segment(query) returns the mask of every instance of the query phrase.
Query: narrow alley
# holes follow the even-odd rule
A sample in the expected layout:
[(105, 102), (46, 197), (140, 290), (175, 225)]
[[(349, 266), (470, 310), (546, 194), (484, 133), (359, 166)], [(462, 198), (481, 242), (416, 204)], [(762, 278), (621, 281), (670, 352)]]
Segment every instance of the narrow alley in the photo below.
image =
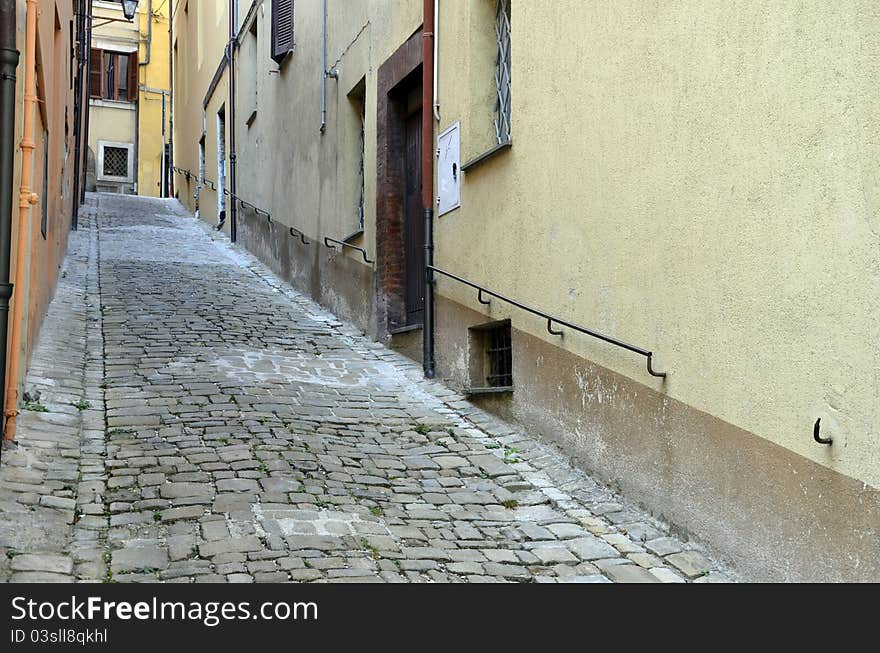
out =
[(84, 206), (30, 369), (18, 443), (3, 450), (0, 478), (1, 579), (14, 581), (195, 582), (372, 581), (405, 582), (640, 582), (727, 581), (736, 577), (692, 545), (669, 535), (668, 528), (573, 467), (560, 454), (475, 407), (439, 383), (424, 380), (420, 365), (370, 340), (275, 278), (264, 265), (188, 214), (176, 201), (93, 193)]

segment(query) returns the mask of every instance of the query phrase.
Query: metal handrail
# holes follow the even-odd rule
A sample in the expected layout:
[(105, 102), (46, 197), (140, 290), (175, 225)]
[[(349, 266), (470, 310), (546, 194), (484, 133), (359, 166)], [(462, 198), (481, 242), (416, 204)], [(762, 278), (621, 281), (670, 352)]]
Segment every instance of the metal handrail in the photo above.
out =
[[(232, 193), (224, 187), (223, 194), (229, 197), (234, 201), (238, 202), (241, 206), (250, 208), (258, 215), (264, 215), (269, 223), (273, 222), (271, 215), (268, 211), (263, 210), (240, 197)], [(294, 237), (298, 236), (303, 244), (308, 245), (310, 244), (301, 230), (291, 226), (289, 229), (289, 234)], [(192, 172), (173, 165), (172, 169), (179, 173), (189, 177), (194, 176)], [(217, 187), (215, 182), (203, 177), (202, 181), (212, 189), (216, 191)]]
[(294, 227), (290, 226), (289, 229), (289, 235), (294, 237), (298, 236), (303, 244), (309, 245), (310, 243), (306, 238), (304, 233), (300, 230)]
[(554, 324), (580, 332), (642, 356), (647, 359), (647, 371), (652, 376), (662, 378), (667, 376), (667, 372), (656, 372), (652, 366), (653, 352), (641, 348), (606, 335), (572, 323), (566, 320), (556, 317), (495, 292), (466, 279), (429, 264), (426, 269), (447, 277), (478, 290), (478, 300), (481, 304), (488, 305), (489, 301), (483, 298), (484, 293), (547, 320), (547, 330), (551, 335), (563, 336), (563, 331), (553, 329)]
[(324, 236), (324, 242), (325, 246), (332, 249), (336, 248), (327, 241), (340, 245), (344, 249), (346, 247), (360, 252), (365, 262), (372, 265), (375, 261), (369, 259), (366, 250), (362, 248), (340, 240)]

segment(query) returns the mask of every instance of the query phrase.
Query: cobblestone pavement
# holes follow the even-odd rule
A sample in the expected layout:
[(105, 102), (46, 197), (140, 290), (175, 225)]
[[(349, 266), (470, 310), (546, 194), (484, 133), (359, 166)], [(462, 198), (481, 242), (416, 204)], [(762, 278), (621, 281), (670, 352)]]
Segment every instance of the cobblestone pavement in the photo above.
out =
[(0, 579), (13, 581), (172, 582), (386, 581), (397, 582), (644, 582), (725, 581), (734, 577), (691, 545), (670, 536), (667, 528), (571, 466), (562, 455), (478, 409), (441, 384), (424, 380), (418, 365), (362, 336), (274, 277), (265, 267), (189, 216), (175, 202), (94, 194), (85, 208), (31, 366), (27, 385), (33, 401), (22, 415), (19, 444), (4, 451), (0, 471)]

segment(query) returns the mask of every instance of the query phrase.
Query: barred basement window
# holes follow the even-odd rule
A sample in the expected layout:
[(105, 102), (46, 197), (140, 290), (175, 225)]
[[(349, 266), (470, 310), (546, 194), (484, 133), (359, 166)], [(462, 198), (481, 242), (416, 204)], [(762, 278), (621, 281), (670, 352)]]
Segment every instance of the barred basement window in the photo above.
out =
[(470, 371), (470, 394), (511, 391), (513, 385), (512, 364), (512, 345), (510, 320), (474, 326), (469, 329)]
[(495, 388), (502, 387), (509, 387), (513, 385), (512, 372), (512, 351), (510, 322), (493, 328), (487, 332), (487, 345), (486, 354), (488, 366), (487, 386)]
[(272, 0), (271, 7), (271, 58), (279, 64), (292, 52), (294, 44), (293, 33), (293, 22), (294, 4), (293, 0)]
[(103, 149), (103, 175), (106, 176), (128, 178), (129, 174), (128, 167), (129, 150), (125, 148), (106, 146)]
[(496, 93), (495, 120), (495, 127), (498, 144), (510, 143), (511, 139), (511, 27), (510, 0), (496, 0), (496, 7), (495, 26), (497, 45), (497, 56), (495, 72)]

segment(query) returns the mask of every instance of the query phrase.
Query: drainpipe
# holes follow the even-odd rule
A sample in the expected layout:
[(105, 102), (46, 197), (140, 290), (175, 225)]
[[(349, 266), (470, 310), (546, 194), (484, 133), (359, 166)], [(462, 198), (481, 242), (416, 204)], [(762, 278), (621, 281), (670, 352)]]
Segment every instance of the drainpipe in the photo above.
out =
[(424, 0), (423, 11), (423, 66), (422, 131), (422, 198), (425, 226), (425, 284), (423, 340), (423, 367), (426, 378), (432, 379), (435, 375), (434, 344), (434, 282), (433, 273), (428, 266), (433, 266), (433, 211), (434, 201), (433, 194), (434, 122), (433, 92), (434, 84), (434, 41), (435, 5), (433, 0)]
[(36, 94), (35, 71), (38, 0), (26, 0), (26, 32), (25, 41), (23, 130), (20, 145), (21, 153), (21, 181), (19, 199), (19, 214), (12, 324), (11, 351), (5, 390), (5, 410), (6, 422), (3, 439), (9, 441), (15, 440), (16, 418), (18, 414), (19, 382), (21, 359), (20, 347), (22, 338), (21, 329), (24, 317), (24, 282), (31, 207), (40, 199), (31, 189), (32, 176), (34, 116), (37, 98)]
[(10, 278), (11, 232), (13, 209), (13, 184), (15, 151), (14, 136), (15, 128), (16, 70), (20, 55), (16, 47), (16, 0), (0, 0), (0, 396), (5, 396), (6, 389), (8, 308), (13, 289)]
[(77, 0), (75, 4), (77, 26), (76, 30), (77, 50), (77, 69), (74, 87), (74, 176), (73, 185), (75, 198), (73, 202), (71, 229), (77, 230), (80, 205), (81, 164), (82, 140), (83, 86), (83, 67), (85, 60), (84, 49), (84, 23), (85, 5), (84, 0)]
[(434, 26), (433, 49), (433, 110), (434, 118), (438, 123), (442, 120), (439, 111), (440, 106), (438, 98), (438, 64), (439, 58), (438, 54), (439, 44), (439, 0), (434, 0)]
[[(149, 66), (151, 59), (152, 26), (153, 8), (153, 0), (149, 0), (147, 12), (148, 30), (146, 42), (146, 56), (144, 62), (139, 62), (139, 66)], [(145, 78), (145, 84), (147, 81)]]
[(138, 88), (137, 97), (135, 105), (135, 120), (134, 143), (134, 152), (133, 187), (135, 196), (139, 194), (139, 146), (140, 136), (139, 132), (140, 126), (140, 112), (141, 98), (140, 87), (138, 83)]
[(323, 0), (322, 5), (322, 61), (321, 104), (321, 122), (320, 131), (323, 135), (326, 129), (326, 117), (327, 113), (326, 106), (326, 91), (327, 69), (327, 0)]
[(230, 195), (228, 204), (230, 219), (230, 239), (233, 243), (237, 241), (237, 202), (233, 200), (232, 195), (237, 195), (236, 178), (236, 152), (235, 137), (236, 131), (235, 104), (236, 100), (235, 93), (235, 63), (234, 59), (236, 32), (237, 27), (235, 18), (236, 14), (234, 4), (236, 0), (229, 0), (229, 40), (228, 44), (229, 82), (229, 159), (230, 163), (229, 186)]
[(167, 181), (166, 142), (166, 93), (162, 92), (162, 143), (161, 168), (160, 197), (167, 197), (168, 195)]
[[(86, 88), (89, 89), (84, 104), (84, 112), (85, 116), (84, 120), (83, 139), (82, 166), (83, 176), (87, 179), (87, 167), (89, 146), (90, 118), (90, 102), (91, 96), (90, 87), (91, 81), (92, 30), (91, 26), (93, 21), (93, 0), (88, 0), (88, 12), (85, 19), (86, 32), (88, 36), (85, 47), (86, 62), (84, 75), (88, 75), (89, 82)], [(80, 204), (85, 202), (86, 183), (83, 183), (80, 192)]]
[[(174, 99), (173, 94), (174, 83), (173, 54), (173, 19), (174, 11), (169, 9), (168, 28), (169, 81), (169, 104), (168, 127), (168, 157), (167, 165), (170, 170), (173, 170), (174, 163), (173, 154), (174, 145), (173, 141), (174, 137), (173, 126)], [(173, 174), (169, 174), (168, 187), (168, 197), (174, 197), (174, 185), (175, 179)]]

